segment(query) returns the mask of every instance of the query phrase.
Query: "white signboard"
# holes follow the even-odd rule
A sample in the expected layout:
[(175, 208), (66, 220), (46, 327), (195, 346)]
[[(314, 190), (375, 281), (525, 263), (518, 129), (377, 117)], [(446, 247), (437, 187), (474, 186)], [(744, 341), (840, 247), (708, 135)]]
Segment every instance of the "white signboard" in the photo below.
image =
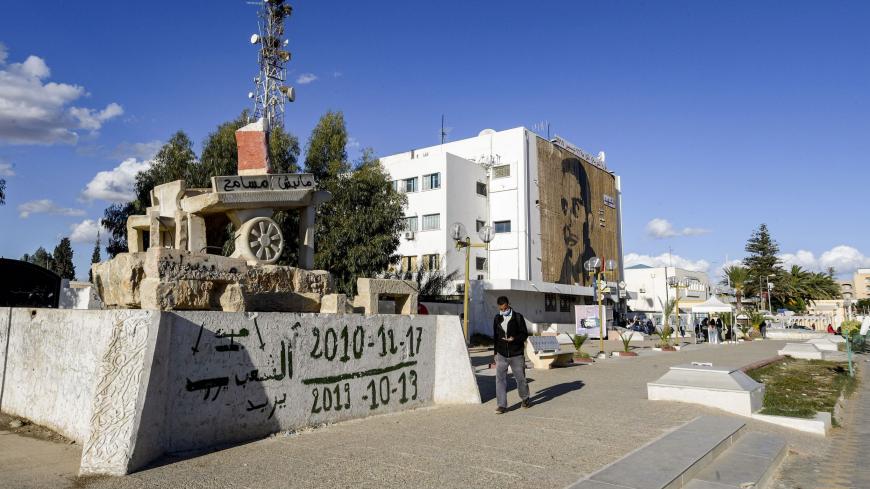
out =
[(615, 201), (614, 197), (606, 194), (604, 194), (603, 197), (604, 204), (609, 207), (613, 208), (617, 207), (615, 205)]
[(597, 157), (592, 155), (561, 137), (555, 134), (551, 142), (565, 149), (591, 164), (602, 169), (606, 169), (604, 162)]
[(590, 338), (600, 338), (599, 310), (599, 306), (595, 305), (575, 305), (575, 332), (579, 335), (585, 335)]
[(298, 190), (315, 189), (316, 183), (313, 174), (301, 174), (273, 174), (246, 176), (217, 176), (212, 178), (212, 187), (215, 192), (265, 191)]

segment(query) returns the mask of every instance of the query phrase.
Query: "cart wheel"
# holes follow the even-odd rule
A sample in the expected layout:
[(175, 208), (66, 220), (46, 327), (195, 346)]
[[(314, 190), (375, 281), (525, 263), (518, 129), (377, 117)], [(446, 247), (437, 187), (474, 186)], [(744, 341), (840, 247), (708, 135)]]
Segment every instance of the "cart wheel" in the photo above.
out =
[(247, 259), (264, 263), (275, 263), (279, 258), (283, 250), (284, 242), (280, 228), (272, 219), (264, 217), (258, 217), (245, 222), (239, 230), (239, 239), (237, 239), (237, 246), (240, 250), (243, 257)]

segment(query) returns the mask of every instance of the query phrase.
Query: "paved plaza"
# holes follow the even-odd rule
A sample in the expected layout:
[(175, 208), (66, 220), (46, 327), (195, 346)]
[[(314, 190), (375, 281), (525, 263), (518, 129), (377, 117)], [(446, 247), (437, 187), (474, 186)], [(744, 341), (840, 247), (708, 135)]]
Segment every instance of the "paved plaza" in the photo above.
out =
[[(204, 454), (192, 454), (164, 461), (149, 469), (121, 478), (74, 479), (74, 469), (80, 453), (75, 447), (28, 439), (6, 433), (0, 440), (0, 477), (10, 481), (21, 481), (17, 487), (139, 488), (143, 487), (240, 488), (267, 485), (278, 487), (502, 487), (509, 484), (531, 487), (564, 487), (699, 415), (724, 413), (695, 405), (647, 401), (645, 383), (662, 375), (670, 366), (691, 361), (711, 361), (715, 364), (744, 365), (774, 356), (783, 342), (768, 341), (722, 346), (696, 345), (675, 353), (648, 353), (638, 357), (545, 371), (529, 371), (530, 387), (536, 405), (530, 410), (520, 409), (514, 390), (509, 397), (510, 413), (496, 417), (493, 372), (487, 365), (492, 355), (478, 351), (472, 356), (484, 404), (480, 406), (431, 408), (340, 423), (290, 435), (281, 435)], [(825, 439), (746, 420), (750, 429), (784, 436), (792, 449), (790, 460), (815, 457), (835, 448)], [(832, 441), (850, 446), (862, 442), (857, 431), (836, 429)], [(847, 426), (870, 411), (864, 407), (848, 415)], [(42, 444), (41, 457), (28, 446)], [(667, 463), (668, 454), (662, 454), (662, 463)]]

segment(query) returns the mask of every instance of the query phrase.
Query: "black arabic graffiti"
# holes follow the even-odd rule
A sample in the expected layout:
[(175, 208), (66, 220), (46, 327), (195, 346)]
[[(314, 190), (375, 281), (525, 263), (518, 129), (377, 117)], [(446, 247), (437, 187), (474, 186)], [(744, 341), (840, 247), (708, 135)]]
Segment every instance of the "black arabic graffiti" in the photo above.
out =
[(206, 391), (202, 400), (207, 400), (212, 389), (215, 389), (215, 393), (212, 402), (216, 399), (222, 389), (226, 389), (229, 383), (229, 377), (217, 377), (215, 378), (204, 379), (197, 381), (191, 381), (188, 377), (186, 380), (186, 390), (190, 392), (202, 390)]

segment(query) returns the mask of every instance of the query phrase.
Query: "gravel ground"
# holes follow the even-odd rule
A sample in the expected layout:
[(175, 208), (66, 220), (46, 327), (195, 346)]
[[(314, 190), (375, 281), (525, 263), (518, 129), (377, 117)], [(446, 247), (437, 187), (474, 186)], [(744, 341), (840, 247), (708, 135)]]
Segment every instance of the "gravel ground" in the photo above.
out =
[[(522, 486), (563, 487), (701, 414), (723, 414), (716, 410), (686, 404), (647, 401), (645, 383), (662, 375), (671, 365), (693, 361), (711, 361), (715, 364), (741, 366), (775, 355), (784, 342), (765, 341), (733, 345), (693, 345), (674, 353), (646, 353), (639, 357), (607, 360), (593, 364), (543, 371), (529, 370), (530, 388), (536, 405), (528, 410), (519, 409), (515, 391), (509, 392), (510, 413), (495, 416), (494, 372), (486, 367), (492, 354), (479, 352), (472, 355), (484, 404), (480, 406), (430, 408), (336, 424), (287, 436), (278, 436), (197, 456), (163, 461), (162, 465), (122, 478), (81, 479), (76, 486), (91, 488), (155, 488), (336, 487), (501, 487), (507, 484)], [(825, 449), (825, 439), (748, 421), (749, 428), (781, 434), (802, 451), (817, 452)]]

